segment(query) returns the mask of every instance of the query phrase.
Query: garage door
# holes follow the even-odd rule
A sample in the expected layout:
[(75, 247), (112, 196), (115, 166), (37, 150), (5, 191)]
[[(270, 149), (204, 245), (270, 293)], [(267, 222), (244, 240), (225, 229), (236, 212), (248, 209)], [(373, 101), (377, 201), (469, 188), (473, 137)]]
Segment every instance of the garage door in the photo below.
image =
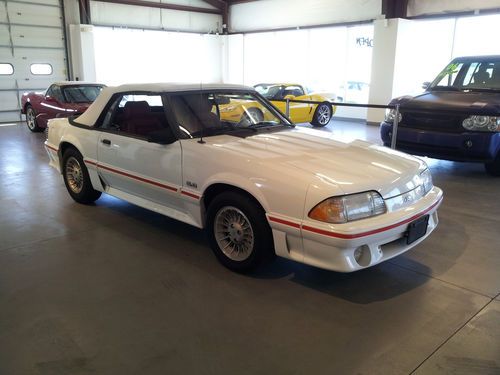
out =
[(24, 91), (43, 91), (53, 82), (67, 79), (66, 53), (63, 23), (62, 8), (59, 0), (33, 0), (29, 1), (13, 0), (0, 0), (0, 123), (12, 122), (21, 120), (20, 109), (20, 99)]

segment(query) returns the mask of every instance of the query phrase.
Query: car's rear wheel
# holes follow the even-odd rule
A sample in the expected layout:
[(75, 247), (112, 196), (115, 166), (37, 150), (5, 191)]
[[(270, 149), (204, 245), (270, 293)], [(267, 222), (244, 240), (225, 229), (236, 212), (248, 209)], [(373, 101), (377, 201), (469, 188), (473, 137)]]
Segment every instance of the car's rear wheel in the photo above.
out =
[(323, 127), (327, 125), (330, 121), (332, 116), (332, 106), (328, 103), (322, 103), (317, 106), (317, 107), (314, 114), (313, 119), (310, 123), (315, 127)]
[(75, 148), (70, 148), (65, 151), (63, 158), (63, 169), (62, 171), (65, 184), (70, 195), (77, 203), (88, 204), (92, 203), (101, 196), (101, 192), (94, 190), (91, 183), (89, 174), (81, 155)]
[(34, 132), (38, 132), (43, 131), (41, 130), (43, 129), (38, 126), (36, 117), (36, 113), (32, 106), (28, 105), (26, 108), (26, 124), (30, 131)]
[(271, 228), (269, 226), (263, 209), (249, 197), (241, 193), (230, 191), (221, 194), (215, 197), (209, 206), (207, 216), (207, 232), (212, 250), (220, 262), (229, 269), (240, 272), (248, 271), (255, 268), (265, 259), (270, 259), (274, 253)]
[(493, 176), (500, 176), (500, 153), (493, 162), (485, 163), (485, 168), (488, 174), (489, 174)]
[(240, 125), (245, 126), (249, 126), (253, 124), (257, 124), (263, 121), (264, 120), (264, 116), (261, 110), (257, 108), (249, 108), (243, 115), (240, 122)]

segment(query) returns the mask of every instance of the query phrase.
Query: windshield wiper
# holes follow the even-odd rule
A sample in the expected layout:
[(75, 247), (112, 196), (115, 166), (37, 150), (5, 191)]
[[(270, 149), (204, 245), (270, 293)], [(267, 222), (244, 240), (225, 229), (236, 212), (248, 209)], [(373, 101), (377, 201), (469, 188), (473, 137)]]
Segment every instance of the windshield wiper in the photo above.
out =
[(285, 126), (282, 124), (271, 121), (262, 121), (257, 123), (249, 125), (243, 128), (244, 129), (252, 130), (252, 131), (256, 132), (259, 130), (257, 129), (276, 127)]
[(431, 91), (460, 91), (460, 89), (454, 86), (435, 86), (428, 89)]

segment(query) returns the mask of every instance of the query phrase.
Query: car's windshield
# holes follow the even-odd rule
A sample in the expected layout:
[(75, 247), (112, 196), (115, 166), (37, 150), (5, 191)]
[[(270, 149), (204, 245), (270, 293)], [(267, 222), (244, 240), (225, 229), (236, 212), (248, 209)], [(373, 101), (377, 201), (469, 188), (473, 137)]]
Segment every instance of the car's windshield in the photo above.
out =
[(187, 138), (215, 135), (226, 133), (256, 132), (260, 129), (278, 129), (292, 125), (268, 103), (253, 93), (227, 92), (199, 92), (197, 93), (175, 94), (170, 96), (170, 101), (177, 123), (182, 134)]
[(96, 86), (90, 85), (82, 85), (80, 86), (67, 86), (62, 88), (63, 95), (66, 102), (73, 103), (89, 103), (94, 101), (102, 90), (103, 86), (95, 85)]
[(273, 99), (277, 98), (280, 92), (285, 88), (281, 85), (270, 85), (260, 84), (255, 86), (254, 87), (258, 93), (259, 92), (262, 96), (263, 96), (268, 99)]
[(488, 59), (484, 59), (478, 58), (476, 61), (468, 59), (463, 61), (457, 60), (449, 64), (429, 86), (429, 90), (472, 91), (495, 91), (500, 90), (500, 58)]

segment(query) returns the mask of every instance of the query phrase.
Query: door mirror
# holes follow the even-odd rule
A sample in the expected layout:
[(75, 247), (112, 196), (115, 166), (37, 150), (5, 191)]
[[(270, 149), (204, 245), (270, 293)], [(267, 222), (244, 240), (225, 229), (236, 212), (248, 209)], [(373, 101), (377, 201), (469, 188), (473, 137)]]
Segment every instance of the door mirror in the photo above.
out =
[(292, 100), (295, 99), (295, 96), (291, 94), (289, 94), (285, 96), (284, 99), (288, 99)]
[(170, 129), (164, 129), (158, 131), (152, 132), (148, 135), (147, 140), (148, 142), (155, 143), (163, 145), (174, 143), (177, 139), (174, 135)]
[(50, 96), (46, 96), (45, 99), (48, 102), (53, 103), (57, 103), (57, 101), (54, 97)]
[(422, 89), (427, 90), (431, 83), (432, 82), (425, 81), (427, 82), (423, 82), (422, 87)]

